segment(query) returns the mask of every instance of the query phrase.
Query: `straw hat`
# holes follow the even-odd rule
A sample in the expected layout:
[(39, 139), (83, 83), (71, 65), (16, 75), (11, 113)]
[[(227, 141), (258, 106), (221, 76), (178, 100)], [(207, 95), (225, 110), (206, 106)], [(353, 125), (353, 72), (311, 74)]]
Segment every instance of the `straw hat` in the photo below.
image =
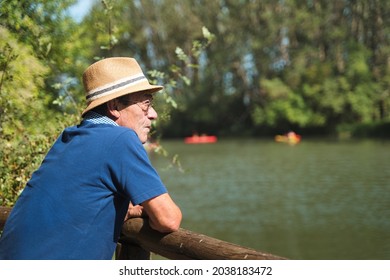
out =
[(88, 67), (83, 74), (83, 82), (86, 93), (87, 107), (82, 113), (82, 117), (90, 110), (108, 101), (127, 94), (144, 91), (150, 93), (154, 93), (164, 88), (157, 85), (151, 85), (143, 73), (139, 65), (135, 59), (126, 57), (114, 57), (104, 59), (97, 62)]

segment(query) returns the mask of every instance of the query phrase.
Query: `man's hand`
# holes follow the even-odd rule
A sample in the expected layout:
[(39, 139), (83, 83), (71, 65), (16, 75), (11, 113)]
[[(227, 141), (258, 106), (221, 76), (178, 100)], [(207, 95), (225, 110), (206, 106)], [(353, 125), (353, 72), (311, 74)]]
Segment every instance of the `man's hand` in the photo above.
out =
[(141, 217), (144, 215), (143, 208), (143, 206), (139, 205), (132, 205), (132, 203), (129, 203), (129, 205), (127, 213), (124, 220), (126, 221), (127, 220), (130, 218)]

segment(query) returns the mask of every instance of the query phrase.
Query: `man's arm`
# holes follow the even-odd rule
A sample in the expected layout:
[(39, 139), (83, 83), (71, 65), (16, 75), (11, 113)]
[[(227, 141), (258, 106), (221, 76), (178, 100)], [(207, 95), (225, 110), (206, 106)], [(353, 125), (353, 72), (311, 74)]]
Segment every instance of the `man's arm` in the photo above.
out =
[(162, 232), (171, 232), (175, 231), (179, 229), (182, 218), (182, 214), (180, 209), (173, 201), (168, 193), (166, 193), (148, 200), (142, 203), (143, 209), (146, 213), (149, 218), (149, 222), (151, 227), (156, 230)]

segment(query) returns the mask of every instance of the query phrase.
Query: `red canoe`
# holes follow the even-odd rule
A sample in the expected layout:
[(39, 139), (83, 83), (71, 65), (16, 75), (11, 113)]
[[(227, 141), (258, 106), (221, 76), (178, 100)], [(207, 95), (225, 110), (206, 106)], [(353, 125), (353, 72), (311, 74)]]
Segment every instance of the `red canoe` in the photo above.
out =
[(184, 140), (185, 143), (190, 144), (198, 144), (209, 143), (213, 143), (217, 142), (217, 138), (216, 136), (202, 135), (192, 135), (194, 136), (186, 137)]

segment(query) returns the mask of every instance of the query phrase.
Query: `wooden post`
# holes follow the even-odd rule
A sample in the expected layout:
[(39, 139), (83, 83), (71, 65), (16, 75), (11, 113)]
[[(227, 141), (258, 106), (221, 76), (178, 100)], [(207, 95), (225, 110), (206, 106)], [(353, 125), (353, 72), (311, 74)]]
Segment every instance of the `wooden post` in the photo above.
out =
[(11, 208), (0, 206), (0, 229), (1, 231), (4, 227), (6, 221), (11, 211)]
[(115, 254), (115, 259), (118, 260), (150, 260), (150, 252), (145, 250), (137, 244), (133, 244), (128, 242), (118, 242)]

